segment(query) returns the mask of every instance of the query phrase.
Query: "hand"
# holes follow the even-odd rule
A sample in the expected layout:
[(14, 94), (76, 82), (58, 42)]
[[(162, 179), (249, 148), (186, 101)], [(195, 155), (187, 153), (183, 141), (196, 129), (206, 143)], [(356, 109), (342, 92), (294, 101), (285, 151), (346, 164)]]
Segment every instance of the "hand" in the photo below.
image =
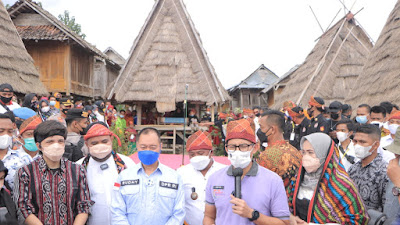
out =
[(400, 155), (396, 155), (396, 158), (391, 160), (388, 165), (387, 170), (387, 174), (389, 178), (396, 187), (400, 187), (400, 170), (399, 161)]
[(252, 214), (254, 210), (250, 208), (244, 200), (237, 198), (232, 195), (231, 194), (231, 199), (230, 203), (232, 203), (233, 204), (232, 209), (233, 209), (233, 213), (237, 214), (242, 217), (247, 218), (252, 218)]
[(300, 225), (306, 225), (309, 224), (304, 221), (305, 220), (300, 219), (297, 215), (295, 218), (296, 223)]

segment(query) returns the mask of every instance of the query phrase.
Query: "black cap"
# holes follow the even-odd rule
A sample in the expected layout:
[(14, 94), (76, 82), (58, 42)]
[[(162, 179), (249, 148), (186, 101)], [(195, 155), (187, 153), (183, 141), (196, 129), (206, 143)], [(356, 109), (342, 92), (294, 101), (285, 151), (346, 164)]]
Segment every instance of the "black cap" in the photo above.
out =
[(332, 102), (329, 106), (329, 111), (333, 113), (336, 113), (340, 111), (341, 109), (342, 111), (342, 103), (338, 102), (339, 101), (336, 101)]
[(60, 104), (67, 106), (72, 106), (73, 105), (72, 101), (68, 98), (61, 98), (60, 100)]
[(349, 110), (351, 107), (349, 104), (343, 104), (342, 106), (342, 110), (345, 111)]
[(3, 171), (5, 172), (5, 176), (7, 176), (8, 172), (8, 170), (4, 165), (3, 161), (0, 160), (0, 172), (4, 172)]
[[(14, 91), (12, 86), (11, 85), (7, 83), (2, 83), (4, 84), (0, 84), (0, 91), (2, 92), (12, 92)], [(6, 91), (5, 90), (5, 89), (9, 89)]]
[(66, 115), (66, 120), (71, 119), (80, 118), (84, 119), (82, 118), (88, 118), (88, 113), (83, 111), (82, 109), (72, 108), (73, 109), (69, 109)]
[(297, 113), (303, 112), (303, 108), (299, 106), (297, 106), (291, 109), (291, 110)]
[(324, 100), (320, 97), (314, 97), (314, 100), (320, 104), (320, 105), (324, 105), (325, 104)]

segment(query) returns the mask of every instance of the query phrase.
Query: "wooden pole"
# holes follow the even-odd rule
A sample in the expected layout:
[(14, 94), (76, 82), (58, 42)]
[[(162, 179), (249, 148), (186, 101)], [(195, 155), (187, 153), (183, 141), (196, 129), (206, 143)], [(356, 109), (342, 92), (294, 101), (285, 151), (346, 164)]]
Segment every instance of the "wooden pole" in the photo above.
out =
[(214, 104), (212, 104), (211, 107), (211, 122), (214, 122), (215, 120), (214, 115), (215, 111)]
[(137, 125), (141, 125), (142, 117), (142, 103), (137, 103), (137, 110), (136, 108), (137, 112)]
[(240, 97), (240, 108), (243, 109), (243, 96), (242, 91), (243, 90), (239, 89)]

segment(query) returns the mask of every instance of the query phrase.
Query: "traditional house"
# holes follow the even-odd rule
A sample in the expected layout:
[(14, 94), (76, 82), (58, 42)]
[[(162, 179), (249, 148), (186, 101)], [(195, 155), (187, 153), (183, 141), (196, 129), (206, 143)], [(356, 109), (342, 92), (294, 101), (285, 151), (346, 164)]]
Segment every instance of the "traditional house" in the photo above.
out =
[(232, 98), (231, 104), (232, 108), (251, 108), (255, 106), (268, 106), (267, 99), (259, 93), (268, 86), (277, 81), (280, 78), (263, 64), (251, 74), (244, 80), (237, 85), (227, 90)]
[(101, 91), (105, 91), (104, 85), (95, 81), (98, 80), (105, 82), (109, 80), (104, 77), (107, 73), (99, 72), (96, 79), (95, 68), (96, 61), (99, 61), (113, 70), (119, 70), (119, 65), (109, 60), (107, 56), (82, 38), (47, 11), (37, 4), (29, 0), (20, 0), (8, 9), (9, 14), (21, 37), (39, 72), (41, 80), (50, 92), (62, 92), (68, 95), (73, 94), (88, 97), (101, 96)]
[(271, 106), (274, 105), (275, 101), (274, 97), (277, 94), (283, 93), (282, 92), (285, 87), (287, 83), (290, 79), (290, 75), (298, 69), (300, 65), (297, 65), (292, 68), (286, 73), (273, 83), (269, 85), (264, 89), (261, 91), (260, 96), (268, 103), (267, 106)]
[(345, 102), (353, 105), (353, 108), (361, 104), (366, 103), (372, 106), (384, 101), (388, 101), (396, 104), (400, 104), (400, 93), (399, 89), (400, 83), (400, 31), (398, 28), (400, 25), (400, 1), (398, 1), (388, 18), (384, 27), (375, 45), (370, 54), (360, 75), (351, 91), (349, 91)]
[(39, 95), (45, 95), (48, 93), (45, 87), (39, 78), (39, 74), (34, 65), (33, 59), (27, 52), (23, 43), (4, 6), (0, 0), (0, 77), (1, 83), (8, 83), (12, 85), (15, 92), (20, 94), (35, 93)]
[(289, 75), (289, 79), (286, 83), (285, 87), (280, 94), (276, 93), (274, 97), (274, 108), (280, 108), (285, 101), (290, 100), (305, 107), (307, 106), (309, 98), (314, 95), (322, 98), (328, 103), (335, 100), (343, 101), (350, 90), (356, 85), (356, 81), (373, 46), (369, 37), (356, 20), (352, 14), (348, 13), (345, 17), (340, 20), (320, 37), (318, 42), (315, 46), (302, 65)]
[(199, 36), (182, 0), (156, 0), (152, 10), (134, 43), (127, 61), (108, 96), (109, 100), (113, 98), (118, 101), (129, 103), (135, 106), (138, 113), (138, 124), (142, 123), (143, 115), (151, 109), (160, 113), (175, 111), (180, 103), (180, 106), (186, 98), (189, 103), (189, 108), (196, 108), (198, 114), (201, 107), (219, 105), (231, 99), (220, 82), (211, 64), (203, 47)]
[(109, 59), (113, 61), (122, 67), (126, 63), (126, 59), (122, 56), (114, 49), (112, 47), (108, 47), (103, 53), (107, 55), (109, 58)]

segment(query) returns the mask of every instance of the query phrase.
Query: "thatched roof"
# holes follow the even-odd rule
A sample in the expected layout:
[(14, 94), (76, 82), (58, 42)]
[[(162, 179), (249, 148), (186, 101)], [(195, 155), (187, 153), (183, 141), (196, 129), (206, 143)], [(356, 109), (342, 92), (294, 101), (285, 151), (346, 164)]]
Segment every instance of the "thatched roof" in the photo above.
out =
[(228, 90), (229, 92), (233, 92), (239, 89), (263, 89), (275, 82), (280, 78), (273, 72), (269, 69), (263, 64), (262, 64), (251, 74), (245, 79), (238, 84)]
[(355, 82), (361, 71), (372, 47), (372, 44), (368, 36), (363, 29), (359, 26), (351, 13), (339, 21), (322, 35), (312, 51), (307, 57), (304, 63), (290, 75), (290, 77), (281, 93), (276, 95), (275, 100), (274, 108), (280, 108), (284, 101), (291, 100), (303, 106), (307, 106), (309, 98), (313, 95), (321, 97), (327, 102), (336, 100), (343, 101), (348, 91), (354, 87)]
[(161, 112), (174, 111), (176, 102), (182, 102), (185, 98), (185, 87), (188, 83), (188, 92), (187, 97), (188, 101), (194, 101), (203, 102), (209, 105), (216, 103), (222, 103), (230, 99), (227, 92), (219, 81), (203, 47), (198, 33), (196, 31), (182, 0), (157, 0), (151, 12), (134, 43), (131, 50), (130, 55), (115, 84), (108, 98), (115, 96), (115, 99), (120, 102), (133, 101), (147, 101), (156, 102), (157, 110)]
[(293, 67), (287, 72), (277, 80), (271, 84), (266, 87), (266, 88), (261, 91), (261, 93), (266, 93), (274, 89), (277, 89), (278, 87), (282, 87), (286, 86), (286, 84), (289, 80), (291, 74), (295, 72), (300, 66), (301, 65), (296, 65)]
[(398, 104), (400, 103), (400, 29), (400, 1), (398, 1), (388, 18), (384, 27), (368, 59), (360, 76), (351, 92), (347, 95), (346, 102), (356, 106), (360, 104), (367, 103), (371, 105), (376, 105), (383, 101), (389, 101)]
[(0, 77), (1, 83), (7, 83), (11, 84), (16, 92), (23, 93), (36, 93), (40, 95), (44, 95), (47, 94), (47, 90), (41, 81), (40, 81), (38, 72), (34, 65), (32, 57), (28, 54), (22, 41), (4, 6), (2, 1), (0, 0)]
[(57, 18), (34, 2), (30, 0), (18, 0), (15, 4), (11, 6), (8, 10), (10, 16), (13, 20), (22, 14), (26, 14), (30, 15), (35, 14), (44, 18), (46, 22), (44, 24), (42, 20), (35, 21), (30, 18), (28, 21), (26, 19), (22, 21), (29, 23), (29, 26), (16, 24), (17, 29), (20, 33), (20, 35), (23, 40), (32, 40), (36, 41), (41, 40), (69, 41), (74, 42), (79, 45), (86, 50), (93, 53), (93, 54), (103, 58), (109, 60), (105, 54), (89, 43), (77, 34), (64, 24)]

